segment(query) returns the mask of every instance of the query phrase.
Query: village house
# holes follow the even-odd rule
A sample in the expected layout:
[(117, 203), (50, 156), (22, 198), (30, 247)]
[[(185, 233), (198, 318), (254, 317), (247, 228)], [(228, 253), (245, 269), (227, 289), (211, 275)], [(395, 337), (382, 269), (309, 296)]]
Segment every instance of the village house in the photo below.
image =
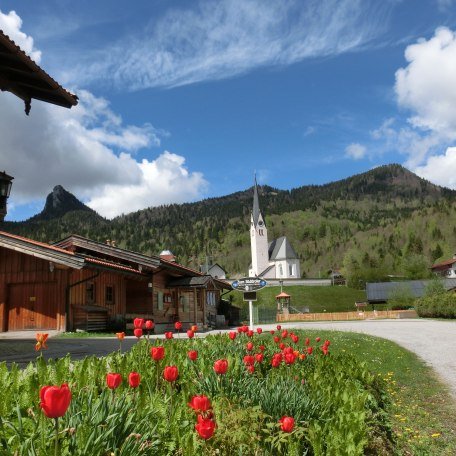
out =
[(149, 256), (119, 248), (111, 243), (101, 243), (76, 235), (70, 236), (52, 245), (0, 231), (0, 331), (21, 330), (46, 330), (51, 329), (71, 331), (77, 329), (91, 330), (124, 329), (137, 317), (155, 320), (157, 333), (171, 328), (173, 323), (178, 320), (186, 327), (195, 324), (202, 328), (215, 325), (218, 305), (222, 291), (232, 289), (228, 283), (156, 256)]
[(442, 262), (432, 265), (431, 268), (432, 272), (438, 275), (449, 278), (456, 278), (456, 254), (454, 254), (452, 259), (446, 260)]

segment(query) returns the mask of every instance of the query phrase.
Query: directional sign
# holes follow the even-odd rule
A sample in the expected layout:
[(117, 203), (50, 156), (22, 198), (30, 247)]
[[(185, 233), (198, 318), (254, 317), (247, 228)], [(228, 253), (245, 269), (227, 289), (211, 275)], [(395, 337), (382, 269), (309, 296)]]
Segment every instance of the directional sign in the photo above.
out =
[(256, 277), (248, 277), (246, 278), (242, 278), (233, 282), (232, 286), (235, 290), (242, 291), (253, 291), (258, 290), (266, 286), (267, 282), (263, 279)]

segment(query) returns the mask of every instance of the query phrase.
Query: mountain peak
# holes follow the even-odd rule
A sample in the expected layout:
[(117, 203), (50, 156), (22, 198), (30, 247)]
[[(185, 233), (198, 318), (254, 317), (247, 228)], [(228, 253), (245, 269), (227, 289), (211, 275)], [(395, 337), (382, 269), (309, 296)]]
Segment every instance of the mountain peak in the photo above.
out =
[(67, 213), (73, 211), (83, 211), (95, 213), (92, 209), (87, 206), (77, 199), (73, 194), (69, 192), (61, 185), (56, 185), (53, 189), (51, 193), (47, 196), (45, 205), (43, 211), (32, 218), (33, 221), (42, 220), (50, 220), (56, 218), (62, 217)]

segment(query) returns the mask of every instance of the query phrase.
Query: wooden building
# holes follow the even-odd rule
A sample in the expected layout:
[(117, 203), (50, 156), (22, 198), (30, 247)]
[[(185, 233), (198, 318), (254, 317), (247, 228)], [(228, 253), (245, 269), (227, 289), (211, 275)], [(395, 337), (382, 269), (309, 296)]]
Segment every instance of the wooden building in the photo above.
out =
[(174, 321), (180, 320), (187, 326), (195, 324), (201, 327), (215, 325), (218, 304), (224, 289), (232, 289), (228, 283), (205, 275), (176, 263), (122, 249), (110, 244), (99, 243), (79, 236), (71, 236), (53, 245), (39, 242), (0, 231), (0, 331), (31, 329), (36, 330), (56, 329), (63, 330), (85, 329), (90, 330), (110, 328), (123, 330), (136, 317), (154, 319), (158, 333), (169, 329)]

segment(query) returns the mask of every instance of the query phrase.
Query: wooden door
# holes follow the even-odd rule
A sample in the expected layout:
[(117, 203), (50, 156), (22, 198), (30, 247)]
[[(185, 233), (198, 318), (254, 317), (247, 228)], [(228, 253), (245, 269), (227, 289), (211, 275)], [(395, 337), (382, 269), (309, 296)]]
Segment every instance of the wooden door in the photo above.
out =
[(55, 283), (48, 283), (35, 284), (31, 283), (13, 284), (9, 285), (8, 296), (8, 331), (20, 330), (35, 329), (57, 329), (57, 287)]

